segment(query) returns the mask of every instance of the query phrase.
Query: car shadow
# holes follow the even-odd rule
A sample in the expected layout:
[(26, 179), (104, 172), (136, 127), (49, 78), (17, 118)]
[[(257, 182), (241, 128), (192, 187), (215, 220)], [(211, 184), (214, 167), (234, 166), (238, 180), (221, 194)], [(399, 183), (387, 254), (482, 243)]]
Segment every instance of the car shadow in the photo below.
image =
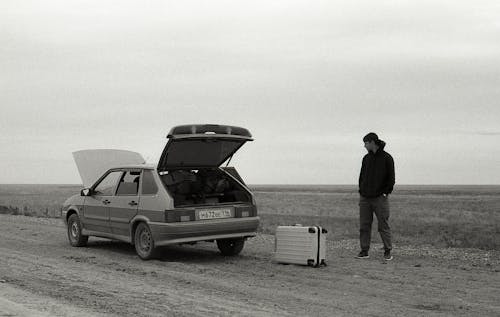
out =
[(158, 254), (156, 259), (163, 262), (178, 262), (201, 263), (223, 263), (228, 261), (228, 259), (234, 259), (237, 257), (229, 257), (221, 255), (214, 243), (199, 243), (194, 245), (175, 245), (165, 246), (158, 249)]
[[(245, 259), (244, 253), (237, 256), (223, 256), (219, 251), (215, 243), (204, 242), (200, 242), (193, 245), (186, 244), (180, 245), (173, 245), (158, 247), (156, 257), (151, 261), (172, 262), (201, 263), (226, 263)], [(104, 251), (129, 256), (137, 256), (134, 246), (128, 243), (119, 241), (101, 239), (95, 240), (91, 239), (88, 243), (87, 248), (97, 250), (106, 250)]]
[(135, 254), (134, 246), (128, 243), (119, 241), (96, 238), (97, 240), (91, 238), (87, 244), (87, 248), (97, 250), (105, 250), (109, 252), (119, 253), (125, 255), (131, 255)]

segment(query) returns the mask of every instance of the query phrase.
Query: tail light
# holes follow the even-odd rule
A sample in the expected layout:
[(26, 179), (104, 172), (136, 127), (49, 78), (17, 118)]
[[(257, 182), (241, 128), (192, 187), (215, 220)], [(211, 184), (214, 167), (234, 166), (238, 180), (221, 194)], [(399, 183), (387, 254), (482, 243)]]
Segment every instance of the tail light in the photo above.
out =
[(165, 210), (165, 222), (169, 223), (194, 221), (195, 219), (195, 210), (193, 209), (178, 209), (174, 210)]
[(256, 206), (239, 206), (235, 208), (235, 218), (251, 217), (255, 217), (257, 215), (257, 211)]

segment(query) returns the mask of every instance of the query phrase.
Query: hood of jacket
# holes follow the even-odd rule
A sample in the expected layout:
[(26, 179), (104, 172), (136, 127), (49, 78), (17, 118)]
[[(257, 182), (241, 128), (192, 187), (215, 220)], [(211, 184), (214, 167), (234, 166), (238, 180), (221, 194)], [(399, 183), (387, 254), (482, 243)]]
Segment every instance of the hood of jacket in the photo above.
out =
[(368, 151), (369, 154), (379, 154), (383, 152), (386, 145), (386, 142), (385, 142), (381, 140), (379, 140), (377, 145), (378, 145), (379, 148), (378, 149), (376, 153), (371, 152), (373, 151)]

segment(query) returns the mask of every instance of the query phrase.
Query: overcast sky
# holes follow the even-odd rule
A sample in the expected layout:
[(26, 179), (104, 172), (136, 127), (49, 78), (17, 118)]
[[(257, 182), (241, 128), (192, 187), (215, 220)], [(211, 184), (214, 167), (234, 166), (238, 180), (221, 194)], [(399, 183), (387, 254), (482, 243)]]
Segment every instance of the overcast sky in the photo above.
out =
[(89, 1), (42, 1), (2, 0), (0, 4), (0, 183), (81, 183), (70, 152), (90, 148), (112, 148), (137, 150), (150, 162), (157, 163), (171, 126), (188, 123), (216, 123), (244, 126), (254, 134), (255, 141), (247, 144), (232, 161), (248, 183), (295, 184), (356, 184), (364, 151), (362, 137), (372, 130), (388, 143), (386, 149), (395, 158), (397, 184), (500, 184), (500, 1), (329, 1), (213, 1)]

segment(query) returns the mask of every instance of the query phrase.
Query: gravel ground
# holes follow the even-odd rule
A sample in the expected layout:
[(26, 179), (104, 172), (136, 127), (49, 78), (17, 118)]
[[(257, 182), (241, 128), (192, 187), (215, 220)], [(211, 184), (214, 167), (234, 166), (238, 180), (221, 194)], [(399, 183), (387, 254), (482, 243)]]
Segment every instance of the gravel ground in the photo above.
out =
[(358, 250), (358, 242), (354, 240), (328, 241), (327, 266), (318, 268), (273, 263), (274, 235), (260, 235), (248, 241), (242, 254), (236, 257), (220, 256), (214, 243), (202, 243), (192, 246), (174, 246), (163, 249), (158, 259), (146, 262), (139, 259), (130, 245), (103, 239), (91, 238), (87, 247), (74, 249), (68, 245), (64, 226), (61, 220), (7, 215), (0, 215), (0, 316), (248, 316), (352, 316), (500, 316), (500, 305), (498, 299), (500, 288), (500, 252), (471, 249), (440, 249), (428, 246), (395, 246), (393, 262), (383, 261), (380, 245), (373, 245), (370, 259), (358, 260), (354, 258)]

